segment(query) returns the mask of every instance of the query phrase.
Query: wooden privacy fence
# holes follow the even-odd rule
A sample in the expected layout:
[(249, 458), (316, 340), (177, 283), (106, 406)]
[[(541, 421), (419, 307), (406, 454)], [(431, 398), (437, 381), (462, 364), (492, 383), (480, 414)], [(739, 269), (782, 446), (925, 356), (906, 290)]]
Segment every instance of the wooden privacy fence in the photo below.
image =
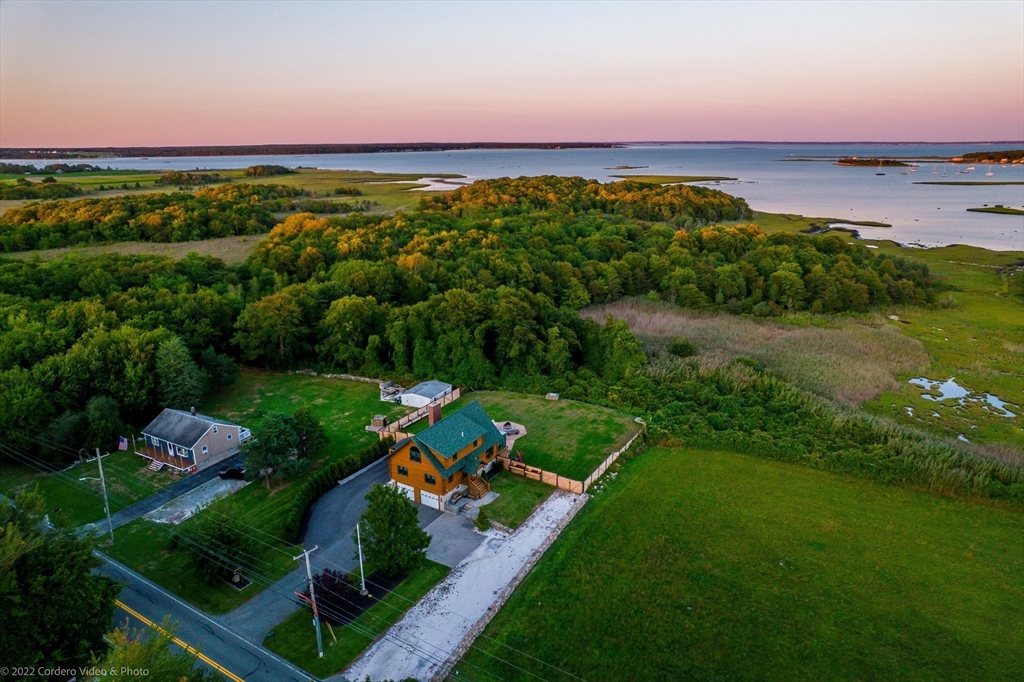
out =
[(579, 494), (585, 491), (584, 484), (579, 481), (569, 478), (512, 460), (506, 456), (498, 456), (498, 460), (506, 470), (513, 474), (521, 476), (560, 488), (560, 489)]
[(624, 452), (628, 450), (637, 438), (642, 434), (642, 430), (636, 433), (623, 447), (610, 455), (582, 482), (512, 460), (507, 456), (501, 456), (497, 458), (504, 468), (511, 473), (548, 484), (570, 492), (579, 494), (588, 490)]
[(461, 388), (456, 387), (444, 394), (439, 398), (394, 422), (391, 423), (384, 427), (378, 433), (381, 440), (390, 435), (395, 437), (396, 441), (401, 439), (398, 435), (404, 428), (424, 418), (428, 415), (430, 407), (434, 405), (441, 405), (442, 407), (455, 401), (461, 397)]

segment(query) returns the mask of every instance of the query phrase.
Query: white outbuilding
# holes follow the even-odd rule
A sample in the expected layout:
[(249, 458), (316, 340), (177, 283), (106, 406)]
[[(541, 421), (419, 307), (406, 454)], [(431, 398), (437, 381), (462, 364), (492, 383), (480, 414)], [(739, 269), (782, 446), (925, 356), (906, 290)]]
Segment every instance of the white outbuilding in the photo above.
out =
[(400, 394), (400, 402), (404, 405), (418, 408), (423, 407), (447, 394), (452, 392), (453, 386), (447, 383), (436, 380), (433, 380), (420, 383), (405, 391)]

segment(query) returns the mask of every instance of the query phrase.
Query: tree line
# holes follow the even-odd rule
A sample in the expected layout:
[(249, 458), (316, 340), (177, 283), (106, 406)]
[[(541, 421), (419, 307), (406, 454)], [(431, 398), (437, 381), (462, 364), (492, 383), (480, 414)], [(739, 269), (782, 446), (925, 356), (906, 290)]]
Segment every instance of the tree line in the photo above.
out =
[[(49, 262), (11, 261), (0, 265), (0, 427), (15, 435), (67, 423), (86, 435), (101, 432), (112, 404), (89, 406), (97, 395), (116, 401), (120, 419), (139, 423), (169, 401), (182, 401), (230, 381), (235, 360), (264, 367), (336, 369), (405, 381), (437, 377), (472, 388), (502, 388), (537, 393), (552, 392), (645, 415), (656, 438), (742, 449), (913, 484), (993, 496), (1024, 496), (1020, 468), (991, 464), (947, 444), (922, 439), (823, 404), (750, 367), (739, 366), (702, 374), (684, 361), (670, 372), (650, 369), (643, 347), (622, 322), (594, 323), (575, 313), (582, 306), (640, 294), (693, 308), (762, 316), (800, 309), (835, 313), (864, 311), (873, 306), (932, 304), (939, 287), (923, 263), (880, 255), (837, 235), (765, 234), (752, 225), (678, 227), (625, 215), (665, 194), (659, 186), (608, 188), (606, 204), (584, 181), (533, 178), (481, 182), (409, 214), (320, 218), (307, 213), (289, 217), (272, 231), (245, 263), (232, 267), (194, 255), (178, 261), (150, 256), (69, 257)], [(685, 218), (740, 208), (718, 195), (678, 193), (660, 202)], [(246, 204), (249, 195), (243, 186), (231, 186), (235, 203)]]

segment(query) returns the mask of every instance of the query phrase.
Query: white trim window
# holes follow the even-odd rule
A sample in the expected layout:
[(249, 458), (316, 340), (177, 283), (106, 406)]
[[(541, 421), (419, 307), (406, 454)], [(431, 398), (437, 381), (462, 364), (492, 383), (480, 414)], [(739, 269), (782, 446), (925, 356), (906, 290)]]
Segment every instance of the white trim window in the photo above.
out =
[(206, 455), (207, 453), (208, 455), (209, 450), (207, 445), (203, 445), (202, 448), (202, 454)]
[(218, 432), (218, 428), (215, 424), (212, 428), (212, 432), (213, 434), (217, 434)]
[(227, 438), (228, 441), (231, 441), (233, 437), (233, 435), (234, 434), (228, 433), (226, 438)]

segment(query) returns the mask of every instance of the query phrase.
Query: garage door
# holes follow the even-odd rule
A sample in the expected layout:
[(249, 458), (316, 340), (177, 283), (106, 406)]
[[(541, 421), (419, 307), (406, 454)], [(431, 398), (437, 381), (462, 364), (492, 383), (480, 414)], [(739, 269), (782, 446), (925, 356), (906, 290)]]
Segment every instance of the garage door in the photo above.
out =
[(392, 481), (399, 490), (402, 491), (411, 502), (415, 503), (415, 491), (413, 487), (396, 481)]
[(441, 509), (439, 496), (435, 494), (423, 491), (420, 491), (420, 502), (424, 505), (434, 509)]

